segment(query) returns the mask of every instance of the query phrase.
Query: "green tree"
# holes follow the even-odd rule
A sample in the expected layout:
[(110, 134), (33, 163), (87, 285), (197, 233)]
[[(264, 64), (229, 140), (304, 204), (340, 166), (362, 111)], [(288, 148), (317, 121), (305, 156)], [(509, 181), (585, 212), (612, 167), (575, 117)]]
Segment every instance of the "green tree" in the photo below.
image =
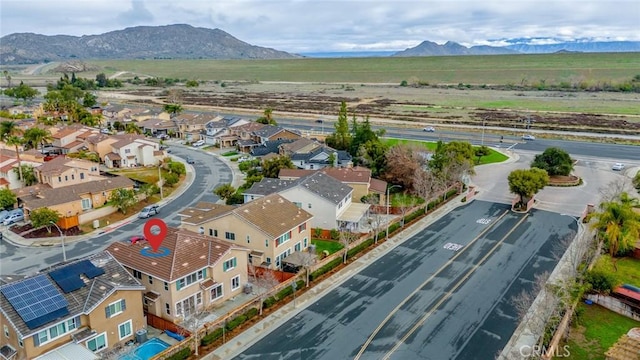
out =
[(183, 111), (183, 109), (182, 105), (173, 103), (171, 104), (166, 104), (164, 105), (163, 110), (170, 114), (171, 116), (172, 117), (173, 117), (179, 114)]
[(281, 169), (287, 168), (291, 169), (295, 168), (291, 159), (287, 156), (279, 156), (266, 160), (264, 160), (262, 164), (262, 173), (264, 177), (271, 178), (277, 178)]
[(338, 116), (338, 121), (334, 125), (335, 131), (326, 138), (325, 141), (327, 145), (337, 150), (344, 150), (349, 151), (351, 146), (352, 136), (349, 128), (347, 108), (346, 102), (342, 101)]
[(173, 187), (173, 186), (179, 182), (179, 175), (175, 173), (166, 173), (164, 175), (163, 174), (164, 184), (168, 185)]
[(385, 134), (385, 129), (381, 129), (377, 131), (373, 131), (369, 120), (369, 116), (365, 117), (362, 123), (359, 124), (355, 116), (353, 116), (352, 121), (352, 132), (353, 136), (349, 150), (350, 154), (354, 157), (358, 157), (361, 146), (367, 143), (380, 143), (380, 137)]
[(8, 96), (13, 98), (22, 100), (25, 104), (31, 100), (39, 94), (39, 91), (26, 85), (22, 81), (18, 86), (13, 88), (9, 88), (4, 91), (4, 94)]
[(34, 228), (39, 228), (44, 226), (47, 228), (47, 232), (51, 234), (52, 223), (57, 223), (61, 216), (57, 211), (45, 207), (41, 207), (43, 208), (36, 209), (30, 212), (29, 217)]
[(277, 126), (277, 122), (273, 118), (272, 113), (273, 115), (273, 110), (270, 108), (266, 108), (263, 113), (263, 116), (256, 119), (256, 122), (264, 124)]
[(137, 124), (130, 122), (131, 123), (127, 123), (125, 127), (125, 132), (129, 134), (142, 134), (142, 130), (141, 129)]
[(83, 106), (89, 108), (95, 106), (97, 103), (97, 99), (96, 95), (95, 95), (90, 92), (86, 92), (84, 95), (82, 102)]
[(16, 122), (12, 121), (2, 121), (0, 124), (0, 140), (5, 142), (6, 145), (15, 147), (16, 157), (18, 163), (19, 175), (19, 179), (21, 182), (23, 178), (22, 173), (21, 160), (20, 156), (19, 147), (23, 144), (23, 140), (20, 136), (22, 135), (22, 131)]
[(187, 87), (197, 87), (199, 86), (199, 82), (196, 80), (188, 80), (185, 85)]
[(17, 201), (16, 195), (10, 190), (5, 188), (0, 188), (0, 210), (10, 208), (14, 207), (13, 206)]
[(168, 163), (168, 168), (171, 173), (176, 173), (174, 174), (181, 175), (186, 174), (186, 168), (184, 164), (180, 162), (172, 161)]
[(213, 192), (216, 195), (225, 201), (231, 198), (236, 192), (236, 190), (231, 184), (227, 183), (228, 184), (223, 184), (216, 188)]
[(476, 164), (478, 164), (481, 162), (481, 158), (490, 154), (492, 152), (491, 151), (488, 147), (483, 145), (484, 146), (482, 146), (475, 148), (475, 155), (477, 158)]
[(528, 200), (547, 185), (549, 181), (549, 177), (545, 170), (535, 168), (530, 169), (521, 169), (512, 171), (508, 177), (510, 192), (520, 196), (519, 206), (525, 206)]
[(112, 190), (109, 200), (115, 208), (116, 208), (124, 214), (126, 214), (127, 210), (137, 202), (137, 198), (136, 198), (134, 190), (123, 188)]
[(149, 202), (151, 196), (152, 196), (159, 193), (160, 191), (159, 187), (157, 185), (153, 184), (143, 184), (140, 188), (140, 192), (145, 195), (145, 202)]
[(640, 190), (640, 171), (638, 171), (632, 181), (633, 185), (636, 189)]
[(39, 144), (43, 148), (45, 144), (53, 140), (52, 136), (49, 130), (36, 127), (28, 128), (24, 133), (23, 137), (26, 144), (33, 148), (37, 148)]
[(568, 176), (573, 169), (573, 162), (568, 153), (560, 148), (552, 147), (547, 149), (541, 154), (536, 155), (530, 166), (548, 171), (546, 172), (551, 176), (558, 175)]
[(108, 80), (105, 74), (104, 73), (100, 73), (96, 75), (96, 82), (98, 87), (106, 87), (108, 82)]
[(13, 171), (19, 175), (19, 177), (21, 173), (23, 185), (25, 186), (29, 186), (37, 184), (38, 182), (33, 166), (26, 164), (21, 164), (19, 168), (14, 168)]
[(618, 198), (612, 201), (604, 202), (600, 204), (600, 211), (596, 212), (594, 216), (598, 221), (594, 223), (593, 227), (599, 231), (609, 252), (612, 257), (624, 254), (633, 249), (636, 242), (640, 236), (640, 215), (633, 210), (633, 206), (638, 205), (638, 200), (630, 197), (627, 193), (622, 193)]

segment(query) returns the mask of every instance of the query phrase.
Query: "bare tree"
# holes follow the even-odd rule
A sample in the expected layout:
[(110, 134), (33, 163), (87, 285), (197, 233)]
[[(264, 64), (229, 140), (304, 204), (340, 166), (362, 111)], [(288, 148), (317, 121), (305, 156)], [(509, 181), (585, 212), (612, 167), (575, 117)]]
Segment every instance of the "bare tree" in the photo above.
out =
[(198, 337), (200, 328), (206, 323), (205, 319), (207, 314), (203, 311), (196, 311), (191, 312), (185, 316), (183, 314), (182, 320), (179, 325), (181, 327), (185, 329), (191, 333), (191, 337), (194, 342), (195, 356), (199, 356), (199, 342)]
[(632, 194), (635, 190), (630, 179), (626, 177), (620, 177), (599, 188), (598, 190), (601, 197), (599, 202), (610, 202), (619, 199), (621, 194), (626, 192), (627, 193)]
[(408, 194), (404, 194), (401, 198), (399, 206), (400, 207), (401, 215), (401, 226), (404, 227), (404, 224), (406, 213), (416, 205), (417, 201), (414, 197)]
[[(368, 222), (374, 232), (374, 243), (377, 243), (378, 241), (379, 234), (382, 229), (383, 222), (384, 218), (382, 213), (377, 212), (372, 214), (370, 211)], [(373, 196), (369, 196), (371, 197), (367, 197), (365, 203), (372, 205), (377, 205), (379, 202), (378, 198)]]
[(317, 255), (308, 251), (304, 251), (306, 252), (300, 252), (300, 258), (301, 264), (305, 271), (305, 275), (306, 287), (310, 286), (309, 285), (309, 278), (311, 267), (312, 266), (317, 262)]
[(425, 200), (425, 210), (429, 203), (435, 192), (434, 189), (436, 182), (436, 178), (432, 171), (420, 170), (414, 173), (414, 193)]
[(345, 263), (346, 265), (347, 260), (347, 256), (349, 248), (349, 246), (356, 238), (357, 240), (358, 235), (349, 231), (340, 231), (339, 240), (341, 244), (342, 244), (344, 248), (343, 253), (343, 263)]
[(253, 282), (254, 290), (257, 294), (259, 302), (259, 314), (262, 315), (263, 311), (263, 305), (266, 298), (273, 288), (279, 284), (279, 282), (272, 271), (266, 271), (263, 272), (258, 276), (255, 277)]

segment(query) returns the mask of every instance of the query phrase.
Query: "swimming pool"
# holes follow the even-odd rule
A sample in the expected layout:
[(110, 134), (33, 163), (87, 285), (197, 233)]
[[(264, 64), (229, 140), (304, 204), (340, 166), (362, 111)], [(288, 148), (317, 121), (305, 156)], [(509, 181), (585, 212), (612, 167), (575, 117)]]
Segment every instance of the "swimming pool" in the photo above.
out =
[(120, 360), (147, 360), (166, 349), (170, 346), (170, 345), (163, 341), (158, 338), (152, 338), (136, 348), (133, 352), (122, 357), (120, 357)]

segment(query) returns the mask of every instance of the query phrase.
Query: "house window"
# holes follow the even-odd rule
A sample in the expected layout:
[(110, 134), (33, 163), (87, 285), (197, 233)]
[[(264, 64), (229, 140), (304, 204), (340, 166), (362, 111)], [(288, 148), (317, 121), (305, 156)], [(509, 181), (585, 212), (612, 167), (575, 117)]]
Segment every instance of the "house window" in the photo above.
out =
[(291, 231), (288, 232), (282, 235), (277, 239), (276, 240), (276, 247), (290, 240), (291, 238)]
[(311, 209), (312, 208), (312, 204), (310, 203), (308, 203), (308, 208)]
[(119, 334), (119, 340), (122, 340), (132, 334), (132, 320), (128, 320), (118, 326)]
[(148, 276), (148, 278), (149, 284), (153, 284), (153, 277), (152, 276)]
[(18, 342), (20, 348), (24, 348), (24, 345), (23, 340), (24, 339), (20, 338), (19, 337)]
[(225, 232), (225, 239), (235, 241), (235, 233), (227, 232)]
[(3, 328), (5, 336), (6, 337), (8, 338), (9, 336), (9, 329), (7, 325), (3, 325)]
[(237, 262), (235, 257), (233, 258), (228, 260), (223, 263), (223, 271), (227, 272), (233, 269), (237, 266)]
[(65, 175), (65, 182), (68, 181), (68, 177), (69, 176)]
[(269, 239), (265, 239), (265, 247), (268, 247), (269, 245)]
[(80, 173), (80, 179), (83, 180), (85, 178), (84, 173)]
[(62, 182), (62, 180), (61, 176), (58, 176), (58, 182)]
[(71, 177), (72, 180), (76, 179), (75, 178), (74, 174), (72, 174)]
[(214, 236), (213, 233), (213, 229), (209, 229), (209, 236)]
[(182, 278), (177, 281), (177, 290), (181, 290), (181, 289), (194, 283), (206, 277), (206, 269), (204, 269), (199, 271), (186, 276), (186, 277)]
[(168, 291), (169, 289), (169, 284), (166, 282), (164, 282), (164, 287), (165, 291)]
[(128, 154), (132, 151), (129, 149), (125, 149), (124, 152), (126, 154)]
[(312, 164), (310, 164), (310, 169), (314, 169), (314, 165)]
[(219, 299), (223, 297), (223, 284), (218, 284), (217, 286), (213, 287), (210, 291), (210, 297), (212, 302)]
[(303, 248), (307, 248), (308, 246), (308, 241), (306, 237), (303, 239)]
[(271, 258), (270, 257), (266, 257), (266, 262), (267, 264), (271, 264)]
[(231, 285), (232, 291), (237, 290), (240, 286), (240, 275), (238, 275), (231, 279)]
[(176, 303), (176, 316), (182, 316), (186, 317), (195, 311), (198, 306), (199, 308), (202, 304), (202, 291), (195, 294)]
[(250, 237), (248, 234), (246, 237), (247, 243), (250, 243)]
[(169, 303), (165, 303), (165, 310), (167, 315), (171, 315), (171, 309)]
[(105, 308), (106, 318), (110, 318), (119, 314), (126, 310), (126, 304), (124, 299), (120, 300), (110, 304), (106, 307)]
[(300, 233), (306, 230), (306, 223), (304, 223), (300, 225), (299, 224), (298, 229), (299, 233)]
[(299, 208), (303, 207), (302, 206), (302, 203), (300, 202), (292, 202)]
[(132, 269), (133, 275), (134, 277), (138, 279), (141, 279), (142, 275), (143, 274), (139, 271), (134, 269), (133, 271)]
[(297, 252), (301, 251), (301, 243), (299, 242), (297, 243), (296, 243), (294, 247), (294, 251), (299, 251)]
[(86, 347), (90, 350), (94, 352), (97, 352), (107, 347), (107, 343), (106, 332), (105, 332), (86, 342)]
[(217, 237), (218, 237), (218, 232), (215, 228), (214, 231), (214, 235), (212, 236)]
[[(62, 336), (74, 330), (79, 327), (80, 321), (80, 317), (76, 317), (71, 319), (70, 319), (54, 325), (48, 328), (37, 333), (33, 336), (34, 344), (37, 347)], [(23, 339), (19, 339), (20, 343)], [(24, 345), (20, 345), (21, 347)]]
[(204, 234), (204, 227), (199, 227), (199, 231), (198, 229), (199, 234)]
[(92, 208), (91, 203), (91, 199), (87, 198), (81, 200), (81, 205), (83, 210), (87, 210)]

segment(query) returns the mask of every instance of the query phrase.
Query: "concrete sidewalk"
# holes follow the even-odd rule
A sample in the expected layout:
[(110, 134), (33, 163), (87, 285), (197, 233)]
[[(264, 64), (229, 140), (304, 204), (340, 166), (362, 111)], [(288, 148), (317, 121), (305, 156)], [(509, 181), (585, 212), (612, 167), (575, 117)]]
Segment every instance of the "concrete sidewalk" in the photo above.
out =
[(297, 296), (295, 302), (287, 304), (252, 327), (248, 329), (211, 353), (203, 357), (203, 359), (230, 359), (240, 354), (246, 349), (280, 326), (310, 305), (315, 301), (340, 285), (367, 266), (379, 259), (399, 245), (442, 217), (457, 207), (467, 205), (460, 200), (467, 194), (462, 194), (452, 199), (446, 204), (435, 211), (402, 231), (366, 254), (359, 257), (353, 262), (329, 278), (324, 280), (303, 294)]

